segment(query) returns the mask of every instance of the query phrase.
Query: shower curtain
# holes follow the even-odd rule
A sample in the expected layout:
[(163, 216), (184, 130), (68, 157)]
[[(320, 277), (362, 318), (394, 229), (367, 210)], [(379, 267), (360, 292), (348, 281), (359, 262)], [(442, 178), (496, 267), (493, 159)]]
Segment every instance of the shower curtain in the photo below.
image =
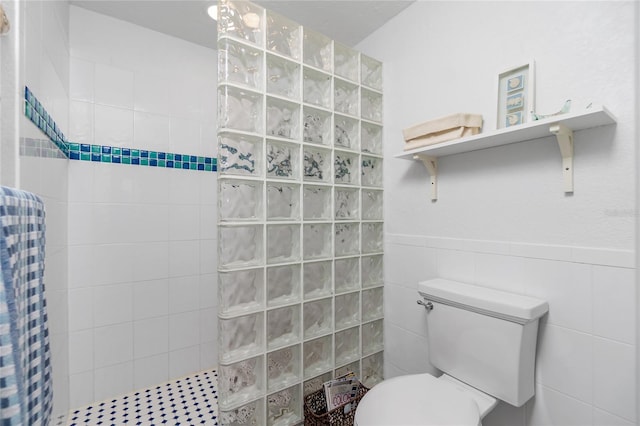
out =
[(0, 186), (0, 262), (1, 266), (0, 283), (0, 423), (7, 426), (48, 425), (52, 409), (52, 378), (46, 304), (43, 279), (45, 246), (45, 214), (44, 205), (40, 198), (33, 194)]

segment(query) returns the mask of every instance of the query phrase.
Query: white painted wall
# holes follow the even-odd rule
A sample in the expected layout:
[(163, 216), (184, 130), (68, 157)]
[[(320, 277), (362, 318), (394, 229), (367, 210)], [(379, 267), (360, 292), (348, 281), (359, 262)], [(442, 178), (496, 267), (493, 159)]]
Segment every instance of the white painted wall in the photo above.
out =
[[(45, 284), (46, 291), (52, 361), (54, 417), (65, 414), (69, 408), (69, 380), (68, 317), (67, 300), (68, 296), (67, 277), (68, 245), (67, 230), (67, 208), (68, 190), (67, 161), (60, 159), (20, 156), (19, 162), (13, 161), (13, 165), (19, 173), (19, 188), (38, 194), (44, 200), (46, 213)], [(67, 1), (30, 1), (18, 3), (20, 20), (13, 29), (20, 31), (19, 60), (19, 78), (15, 94), (18, 104), (16, 120), (19, 125), (20, 140), (27, 138), (46, 140), (46, 136), (24, 116), (24, 85), (28, 86), (62, 129), (68, 129), (69, 89), (69, 56), (68, 23), (69, 6)]]
[[(572, 3), (504, 2), (418, 2), (360, 45), (363, 49), (376, 53), (385, 61), (385, 88), (391, 89), (385, 98), (386, 149), (389, 157), (402, 151), (401, 129), (422, 121), (457, 112), (481, 113), (485, 119), (484, 130), (495, 129), (498, 72), (535, 58), (537, 66), (537, 109), (542, 112), (556, 111), (567, 98), (587, 100), (606, 105), (618, 119), (618, 126), (575, 134), (575, 196), (566, 197), (562, 191), (558, 149), (552, 138), (486, 151), (466, 154), (441, 159), (438, 202), (432, 205), (426, 197), (423, 168), (420, 164), (390, 159), (387, 164), (387, 180), (395, 189), (387, 195), (389, 233), (420, 234), (621, 249), (633, 249), (633, 217), (624, 214), (634, 207), (633, 106), (634, 82), (633, 19), (632, 2), (593, 2), (587, 5)], [(421, 217), (420, 221), (403, 219)]]
[[(69, 300), (71, 406), (75, 407), (215, 366), (217, 361), (216, 210), (216, 173), (72, 161), (69, 166)], [(71, 6), (71, 96), (69, 137), (71, 141), (207, 156), (216, 156), (216, 72), (217, 52), (137, 26)]]
[[(502, 404), (482, 423), (486, 425), (635, 425), (635, 246), (635, 130), (637, 83), (634, 77), (635, 2), (618, 2), (417, 2), (356, 47), (360, 50), (385, 62), (385, 277), (386, 377), (433, 370), (428, 362), (424, 311), (415, 304), (417, 280), (438, 276), (540, 297), (550, 302), (550, 312), (540, 329), (535, 399), (519, 410)], [(563, 194), (559, 150), (553, 137), (439, 159), (438, 202), (428, 201), (427, 173), (420, 163), (392, 158), (403, 149), (401, 130), (415, 123), (458, 112), (482, 113), (485, 132), (495, 128), (498, 73), (528, 61), (536, 59), (537, 111), (544, 113), (556, 111), (567, 98), (606, 105), (617, 118), (617, 125), (575, 133), (575, 194)]]

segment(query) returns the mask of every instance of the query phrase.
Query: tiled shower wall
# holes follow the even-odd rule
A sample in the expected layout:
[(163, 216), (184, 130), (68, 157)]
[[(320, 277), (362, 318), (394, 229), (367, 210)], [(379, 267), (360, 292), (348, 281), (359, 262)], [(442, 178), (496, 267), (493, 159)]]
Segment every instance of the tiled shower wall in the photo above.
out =
[[(17, 91), (20, 96), (20, 157), (18, 162), (11, 158), (11, 168), (16, 167), (20, 172), (20, 188), (35, 193), (44, 200), (46, 211), (46, 244), (44, 280), (46, 286), (47, 308), (52, 358), (53, 392), (53, 416), (66, 413), (69, 407), (68, 342), (68, 297), (67, 274), (68, 250), (67, 218), (68, 208), (68, 165), (66, 160), (58, 158), (44, 158), (42, 150), (26, 153), (24, 146), (28, 144), (46, 147), (47, 153), (59, 152), (53, 143), (49, 142), (40, 130), (23, 115), (22, 89)], [(20, 87), (27, 85), (37, 91), (43, 104), (61, 126), (68, 129), (69, 80), (68, 3), (59, 1), (34, 1), (16, 2), (14, 6), (19, 9), (20, 22), (12, 22), (12, 31), (21, 30), (11, 37), (20, 37), (20, 83)]]
[[(216, 270), (216, 174), (211, 172), (83, 161), (69, 161), (69, 327), (71, 408), (215, 366), (217, 361)], [(70, 125), (67, 135), (71, 142), (212, 157), (216, 156), (216, 52), (193, 44), (73, 6), (70, 13)]]
[(225, 425), (247, 424), (286, 425), (301, 422), (303, 395), (320, 388), (323, 382), (346, 371), (354, 371), (369, 387), (382, 379), (383, 320), (382, 257), (383, 246), (382, 185), (382, 63), (250, 3), (222, 1), (218, 25), (219, 69), (219, 158), (219, 345), (221, 422)]

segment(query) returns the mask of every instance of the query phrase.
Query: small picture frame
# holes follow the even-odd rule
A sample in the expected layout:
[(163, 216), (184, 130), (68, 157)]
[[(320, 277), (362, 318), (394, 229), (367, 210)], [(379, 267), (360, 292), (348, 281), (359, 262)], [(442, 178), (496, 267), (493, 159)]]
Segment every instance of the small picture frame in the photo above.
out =
[(531, 115), (535, 108), (535, 83), (534, 62), (533, 60), (526, 64), (508, 69), (499, 74), (498, 79), (498, 95), (497, 128), (504, 128), (519, 125), (527, 122), (531, 119)]

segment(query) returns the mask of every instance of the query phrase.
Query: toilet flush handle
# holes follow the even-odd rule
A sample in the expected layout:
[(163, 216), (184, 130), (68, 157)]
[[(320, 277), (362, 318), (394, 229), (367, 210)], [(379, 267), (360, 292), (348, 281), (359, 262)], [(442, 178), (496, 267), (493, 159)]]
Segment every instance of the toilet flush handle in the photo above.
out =
[(417, 304), (420, 305), (424, 306), (424, 308), (428, 311), (430, 311), (434, 308), (433, 304), (429, 301), (424, 301), (419, 299), (418, 301), (417, 299)]

